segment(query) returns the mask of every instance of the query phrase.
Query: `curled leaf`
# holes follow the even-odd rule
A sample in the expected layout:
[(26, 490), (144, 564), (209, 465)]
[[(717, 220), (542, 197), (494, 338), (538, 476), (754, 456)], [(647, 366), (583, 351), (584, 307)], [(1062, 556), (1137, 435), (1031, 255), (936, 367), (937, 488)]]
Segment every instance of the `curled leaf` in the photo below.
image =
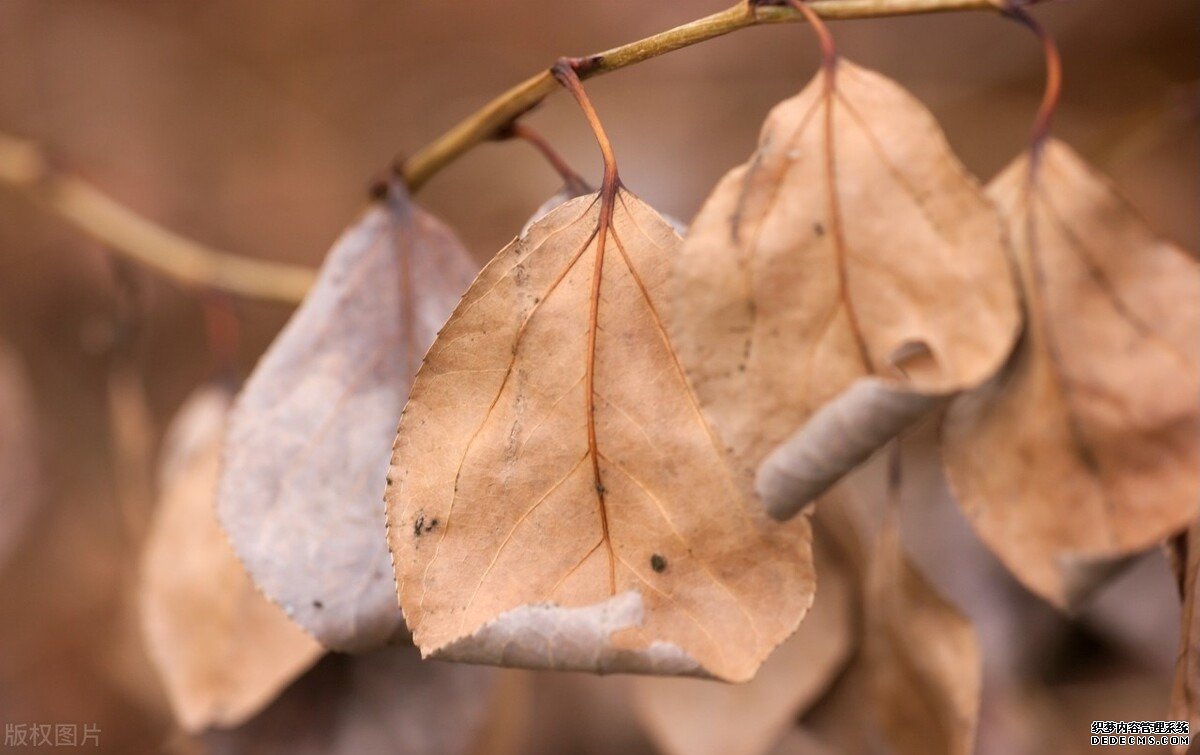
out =
[(224, 428), (230, 399), (225, 391), (210, 387), (190, 397), (167, 432), (161, 467), (162, 492), (144, 548), (140, 580), (140, 609), (143, 632), (152, 659), (163, 680), (176, 719), (186, 731), (237, 726), (261, 710), (321, 655), (321, 646), (288, 619), (281, 609), (259, 593), (235, 555), (217, 522), (214, 507)]
[(19, 358), (4, 343), (0, 341), (0, 512), (0, 567), (20, 540), (39, 500), (40, 491), (37, 452), (38, 446), (32, 394)]
[(387, 198), (369, 209), (334, 245), (310, 294), (261, 361), (238, 397), (231, 419), (218, 505), (219, 517), (239, 555), (262, 590), (327, 647), (355, 651), (380, 645), (404, 628), (393, 587), (380, 503), (391, 443), (407, 392), (425, 350), (473, 275), (474, 264), (450, 230), (411, 201), (397, 180)]
[(863, 378), (850, 385), (846, 391), (815, 411), (804, 425), (766, 457), (760, 465), (756, 477), (756, 490), (771, 516), (785, 521), (806, 503), (814, 500), (836, 483), (849, 470), (859, 466), (884, 444), (945, 401), (943, 397), (901, 390), (878, 378)]
[(813, 605), (797, 631), (768, 658), (753, 680), (739, 685), (727, 685), (704, 680), (649, 678), (637, 678), (632, 681), (636, 711), (662, 752), (675, 755), (764, 755), (794, 723), (797, 718), (826, 690), (848, 659), (856, 640), (856, 591), (846, 564), (818, 539), (814, 548), (818, 585)]
[[(955, 158), (931, 113), (893, 81), (845, 61), (838, 61), (833, 89), (820, 77), (770, 112), (752, 160), (723, 177), (696, 218), (675, 267), (670, 318), (673, 338), (702, 403), (725, 442), (737, 452), (742, 474), (751, 478), (760, 462), (817, 411), (869, 376), (898, 394), (939, 396), (977, 385), (996, 370), (1010, 349), (1018, 328), (1019, 312), (1000, 219), (974, 179)], [(815, 495), (873, 450), (865, 445), (833, 456), (815, 445), (804, 450), (821, 480), (794, 492)], [(855, 413), (855, 428), (841, 427), (874, 445), (888, 439), (871, 427), (877, 413)], [(863, 404), (877, 410), (887, 403)]]
[(662, 287), (681, 239), (657, 213), (622, 188), (616, 196), (610, 225), (602, 222), (599, 196), (579, 197), (549, 214), (497, 255), (472, 286), (431, 349), (418, 376), (398, 432), (387, 496), (389, 529), (400, 599), (416, 642), (426, 656), (542, 668), (708, 675), (730, 680), (748, 680), (771, 650), (793, 632), (812, 599), (810, 531), (805, 519), (784, 527), (772, 524), (735, 484), (720, 446), (700, 413), (661, 318)]
[(1031, 176), (1028, 157), (1020, 158), (992, 182), (989, 190), (1008, 218), (1027, 295), (1028, 326), (1010, 363), (993, 381), (952, 404), (943, 428), (943, 451), (948, 476), (966, 514), (980, 536), (1024, 585), (1056, 605), (1074, 605), (1108, 569), (1104, 563), (1150, 547), (1186, 526), (1200, 511), (1200, 338), (1200, 267), (1187, 254), (1157, 237), (1112, 187), (1064, 144), (1053, 141), (1045, 145), (1036, 175)]
[(969, 755), (973, 750), (981, 690), (981, 655), (972, 622), (937, 593), (905, 555), (894, 519), (885, 525), (871, 560), (866, 613), (866, 658), (871, 670), (871, 696), (882, 732), (897, 755)]

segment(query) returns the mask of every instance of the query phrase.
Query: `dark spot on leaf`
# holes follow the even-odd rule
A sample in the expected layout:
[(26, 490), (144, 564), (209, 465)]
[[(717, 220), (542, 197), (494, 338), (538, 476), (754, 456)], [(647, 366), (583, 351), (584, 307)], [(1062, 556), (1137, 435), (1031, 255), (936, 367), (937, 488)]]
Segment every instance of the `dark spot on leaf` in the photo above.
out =
[(414, 521), (413, 528), (413, 533), (415, 537), (419, 537), (431, 531), (438, 525), (439, 521), (436, 517), (427, 521), (424, 515), (420, 513)]
[(651, 556), (650, 563), (651, 568), (657, 573), (661, 573), (665, 571), (667, 567), (667, 562), (664, 557), (656, 553)]

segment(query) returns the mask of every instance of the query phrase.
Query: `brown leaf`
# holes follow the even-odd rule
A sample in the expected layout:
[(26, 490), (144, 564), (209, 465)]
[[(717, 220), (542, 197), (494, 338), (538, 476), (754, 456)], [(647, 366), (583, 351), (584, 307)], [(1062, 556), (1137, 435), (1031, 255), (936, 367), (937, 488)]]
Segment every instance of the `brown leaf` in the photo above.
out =
[(21, 539), (40, 498), (37, 428), (33, 407), (33, 396), (19, 357), (4, 342), (0, 342), (0, 511), (0, 568)]
[(700, 680), (656, 678), (636, 678), (632, 682), (637, 713), (663, 753), (682, 755), (761, 755), (769, 751), (802, 712), (824, 692), (848, 659), (856, 639), (855, 614), (856, 591), (846, 564), (818, 539), (814, 548), (818, 585), (813, 606), (795, 634), (774, 651), (751, 682), (735, 686)]
[[(1184, 565), (1183, 600), (1180, 640), (1170, 706), (1169, 716), (1171, 720), (1189, 721), (1193, 739), (1197, 738), (1200, 731), (1200, 616), (1197, 612), (1196, 602), (1200, 597), (1200, 582), (1197, 577), (1200, 566), (1200, 523), (1195, 523), (1189, 529), (1185, 540), (1181, 546), (1181, 560)], [(1181, 753), (1187, 749), (1179, 746), (1175, 751)]]
[(180, 411), (167, 433), (161, 466), (162, 493), (144, 549), (141, 567), (140, 604), (143, 633), (153, 660), (161, 675), (177, 720), (186, 731), (236, 726), (257, 713), (322, 654), (321, 647), (257, 590), (236, 557), (217, 522), (214, 507), (224, 429), (230, 398), (224, 390), (209, 387), (194, 394)]
[[(857, 380), (877, 376), (877, 387), (920, 402), (920, 394), (943, 395), (980, 383), (996, 370), (1010, 349), (1020, 317), (999, 217), (974, 180), (954, 156), (931, 113), (893, 81), (843, 60), (836, 66), (836, 88), (827, 96), (822, 75), (770, 113), (752, 160), (723, 177), (697, 217), (675, 266), (670, 317), (673, 339), (705, 409), (749, 478), (768, 453), (823, 407), (840, 398)], [(861, 431), (874, 423), (873, 414), (859, 412), (855, 427), (840, 428), (853, 448), (840, 450), (837, 465), (819, 445), (804, 448), (823, 479), (804, 485), (809, 496), (827, 486), (887, 439)], [(793, 513), (804, 501), (797, 498), (788, 512), (775, 500), (775, 513)]]
[[(534, 224), (546, 216), (561, 205), (570, 200), (583, 195), (593, 193), (591, 189), (581, 193), (574, 193), (571, 186), (565, 186), (540, 205), (519, 232), (518, 236), (524, 236)], [(665, 213), (658, 214), (664, 220), (681, 236), (685, 236), (687, 232), (686, 224), (674, 217)]]
[(1027, 294), (1028, 327), (1007, 369), (983, 388), (954, 402), (942, 432), (947, 473), (965, 512), (982, 538), (1026, 587), (1059, 606), (1075, 604), (1106, 573), (1105, 562), (1148, 548), (1195, 519), (1200, 498), (1200, 338), (1200, 272), (1197, 263), (1171, 244), (1158, 239), (1108, 183), (1061, 142), (1046, 144), (1035, 182), (1030, 181), (1028, 158), (1022, 157), (994, 180), (989, 190), (1007, 216)]
[(510, 703), (527, 695), (521, 681), (494, 669), (421, 661), (416, 650), (409, 646), (383, 649), (356, 656), (329, 654), (260, 715), (234, 731), (207, 733), (204, 739), (209, 755), (354, 755), (401, 752), (407, 755), (464, 755), (482, 752), (499, 754), (511, 750), (492, 741), (494, 708), (502, 696)]
[(596, 195), (574, 199), (545, 217), (496, 256), (468, 292), (427, 356), (400, 424), (388, 493), (389, 534), (402, 607), (425, 656), (540, 668), (709, 675), (730, 680), (748, 680), (772, 648), (793, 632), (813, 597), (809, 527), (805, 520), (783, 527), (770, 523), (733, 482), (723, 453), (698, 410), (660, 318), (662, 288), (680, 239), (658, 214), (622, 188), (606, 236), (599, 234), (602, 203)]
[[(577, 197), (594, 193), (592, 189), (584, 184), (574, 186), (567, 184), (540, 205), (535, 210), (519, 232), (517, 236), (524, 236), (532, 226), (563, 204)], [(584, 189), (577, 193), (576, 189)]]
[(871, 670), (871, 695), (882, 731), (897, 755), (967, 755), (972, 752), (981, 691), (981, 656), (972, 622), (938, 594), (905, 555), (894, 519), (888, 519), (872, 557), (867, 593), (866, 658)]
[(424, 352), (474, 274), (475, 265), (449, 229), (410, 200), (399, 182), (393, 182), (390, 197), (370, 208), (333, 246), (311, 293), (256, 368), (237, 400), (231, 419), (218, 505), (220, 519), (241, 558), (262, 590), (327, 647), (352, 651), (378, 646), (404, 628), (392, 581), (380, 502), (390, 448), (407, 391)]

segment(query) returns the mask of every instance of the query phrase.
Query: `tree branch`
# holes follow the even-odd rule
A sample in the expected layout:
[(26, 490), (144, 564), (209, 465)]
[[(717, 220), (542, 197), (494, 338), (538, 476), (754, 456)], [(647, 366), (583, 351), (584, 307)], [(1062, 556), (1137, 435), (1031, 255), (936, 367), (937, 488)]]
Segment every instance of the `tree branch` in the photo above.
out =
[[(41, 151), (33, 143), (0, 134), (0, 182), (17, 188), (119, 254), (139, 262), (183, 284), (255, 298), (290, 303), (301, 301), (316, 273), (307, 267), (256, 260), (215, 250), (174, 233), (124, 207), (82, 179), (50, 170)], [(442, 169), (474, 147), (499, 136), (519, 118), (559, 88), (549, 68), (502, 93), (407, 160), (401, 171), (406, 182), (414, 192)], [(660, 33), (597, 54), (570, 60), (580, 79), (597, 76), (751, 26), (802, 21), (804, 15), (786, 4), (771, 4), (772, 0), (741, 0), (734, 7)], [(810, 0), (810, 6), (822, 19), (849, 19), (972, 10), (1005, 10), (1013, 1), (1025, 6), (1042, 0)]]
[(300, 302), (315, 278), (315, 272), (308, 267), (258, 260), (213, 249), (168, 230), (118, 203), (81, 178), (57, 172), (50, 168), (42, 151), (31, 142), (0, 134), (0, 183), (12, 186), (103, 244), (115, 253), (136, 261), (186, 286), (223, 291), (242, 296), (294, 304)]
[[(415, 191), (434, 175), (470, 149), (493, 138), (560, 87), (549, 69), (527, 79), (498, 96), (404, 162), (402, 173), (411, 190)], [(742, 1), (728, 9), (669, 30), (599, 53), (573, 60), (581, 80), (620, 69), (751, 26), (804, 21), (803, 15), (794, 8)], [(811, 0), (810, 6), (822, 19), (850, 19), (972, 10), (1001, 10), (1005, 0)], [(1029, 0), (1029, 5), (1043, 0)]]

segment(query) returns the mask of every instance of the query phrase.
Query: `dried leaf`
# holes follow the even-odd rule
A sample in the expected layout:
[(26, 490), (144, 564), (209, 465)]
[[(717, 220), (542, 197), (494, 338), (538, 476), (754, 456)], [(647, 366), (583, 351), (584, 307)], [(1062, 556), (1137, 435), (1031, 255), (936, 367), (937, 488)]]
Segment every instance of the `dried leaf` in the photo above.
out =
[(730, 680), (748, 680), (772, 648), (793, 632), (812, 598), (810, 531), (806, 520), (782, 527), (769, 522), (732, 481), (724, 454), (697, 408), (660, 317), (662, 287), (680, 238), (653, 210), (622, 188), (602, 250), (597, 252), (602, 203), (596, 195), (572, 200), (544, 218), (497, 255), (473, 285), (430, 351), (416, 381), (397, 436), (388, 500), (389, 535), (401, 602), (416, 642), (426, 656), (539, 668), (707, 675)]
[(534, 212), (519, 231), (518, 236), (525, 236), (532, 226), (563, 204), (577, 197), (593, 193), (592, 189), (585, 184), (577, 186), (567, 184), (536, 208)]
[[(836, 67), (836, 87), (828, 93), (822, 76), (771, 111), (752, 160), (723, 177), (697, 217), (675, 266), (670, 317), (673, 338), (703, 406), (750, 478), (763, 458), (821, 408), (836, 400), (861, 379), (876, 376), (874, 392), (891, 390), (896, 396), (875, 406), (954, 392), (980, 383), (995, 371), (1009, 352), (1018, 327), (1019, 312), (999, 217), (974, 180), (954, 156), (930, 112), (894, 82), (843, 60)], [(887, 439), (866, 431), (875, 421), (874, 414), (858, 412), (856, 426), (840, 428), (859, 447), (839, 450), (837, 465), (822, 445), (803, 448), (822, 479), (806, 486), (808, 495), (822, 490)], [(775, 514), (793, 513), (804, 500), (794, 500), (788, 512), (781, 501), (772, 502)]]
[(33, 397), (19, 358), (5, 343), (0, 342), (0, 512), (0, 568), (20, 540), (32, 516), (40, 497), (37, 432), (33, 406)]
[(867, 602), (866, 655), (871, 671), (871, 694), (881, 728), (896, 755), (968, 755), (972, 752), (981, 691), (981, 655), (971, 621), (937, 594), (904, 553), (894, 520), (889, 520), (876, 546), (871, 565)]
[(709, 681), (659, 678), (636, 678), (632, 683), (638, 714), (662, 752), (676, 755), (761, 755), (769, 751), (802, 712), (824, 692), (848, 659), (854, 644), (856, 592), (846, 565), (817, 539), (814, 549), (818, 582), (814, 603), (798, 630), (769, 657), (752, 681), (739, 685), (725, 685)]
[(170, 427), (164, 446), (162, 466), (162, 493), (144, 549), (141, 568), (140, 604), (143, 633), (152, 658), (161, 675), (178, 723), (187, 731), (236, 726), (261, 710), (321, 655), (321, 646), (287, 618), (281, 609), (259, 593), (237, 559), (216, 520), (214, 508), (225, 421), (231, 399), (225, 391), (211, 387), (192, 395)]
[[(1194, 740), (1200, 730), (1200, 615), (1196, 609), (1196, 603), (1200, 596), (1200, 581), (1196, 580), (1200, 568), (1200, 523), (1195, 523), (1189, 528), (1186, 538), (1181, 545), (1181, 560), (1184, 565), (1183, 598), (1180, 639), (1170, 706), (1169, 719), (1189, 721)], [(1175, 751), (1181, 753), (1187, 749), (1179, 746)]]
[(392, 583), (380, 502), (391, 444), (407, 391), (425, 350), (474, 275), (474, 264), (450, 230), (409, 200), (400, 182), (394, 182), (389, 198), (369, 209), (334, 245), (311, 293), (259, 364), (237, 400), (231, 420), (218, 506), (219, 517), (238, 553), (261, 589), (328, 648), (360, 650), (380, 645), (404, 628)]
[(942, 433), (947, 473), (965, 512), (982, 539), (1027, 587), (1060, 607), (1075, 604), (1106, 571), (1105, 562), (1148, 548), (1196, 518), (1200, 499), (1200, 316), (1200, 270), (1194, 260), (1172, 245), (1157, 238), (1107, 182), (1062, 143), (1046, 144), (1035, 181), (1030, 181), (1028, 158), (1021, 158), (995, 179), (989, 190), (1008, 218), (1027, 295), (1028, 327), (1010, 364), (989, 385), (953, 403)]
[[(583, 195), (593, 193), (590, 189), (582, 193), (575, 193), (570, 186), (565, 186), (539, 206), (522, 228), (517, 236), (524, 236), (534, 224), (565, 203), (570, 200)], [(681, 236), (685, 236), (687, 232), (686, 224), (674, 217), (665, 213), (658, 214), (664, 220)]]
[(493, 709), (500, 696), (525, 695), (521, 686), (511, 684), (505, 674), (494, 669), (422, 661), (413, 647), (386, 648), (356, 656), (331, 654), (288, 689), (274, 704), (242, 727), (228, 732), (209, 732), (204, 739), (210, 755), (352, 755), (399, 752), (409, 755), (463, 755), (485, 751), (481, 746), (489, 741)]

